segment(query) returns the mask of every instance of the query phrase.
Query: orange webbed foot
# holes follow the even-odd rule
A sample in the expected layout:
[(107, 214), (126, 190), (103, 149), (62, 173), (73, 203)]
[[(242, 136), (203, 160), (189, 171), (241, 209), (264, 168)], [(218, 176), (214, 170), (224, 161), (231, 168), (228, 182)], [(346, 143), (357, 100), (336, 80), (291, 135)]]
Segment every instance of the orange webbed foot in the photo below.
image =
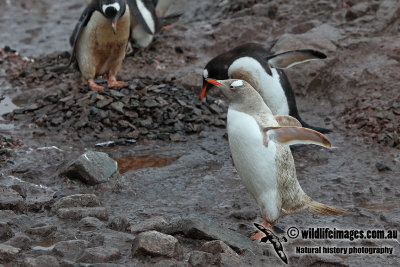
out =
[[(261, 241), (262, 238), (266, 236), (266, 234), (258, 230), (253, 229), (252, 232), (257, 232), (250, 238), (253, 242), (254, 240)], [(273, 230), (273, 222), (272, 224), (268, 222), (264, 219), (262, 223), (261, 224), (262, 226), (271, 231)]]
[(123, 81), (117, 81), (115, 77), (116, 76), (110, 76), (108, 82), (108, 87), (111, 88), (119, 87), (123, 87), (128, 85), (128, 83)]
[(90, 78), (92, 79), (88, 79), (90, 89), (94, 91), (100, 91), (104, 90), (104, 87), (99, 85), (94, 82), (94, 79)]

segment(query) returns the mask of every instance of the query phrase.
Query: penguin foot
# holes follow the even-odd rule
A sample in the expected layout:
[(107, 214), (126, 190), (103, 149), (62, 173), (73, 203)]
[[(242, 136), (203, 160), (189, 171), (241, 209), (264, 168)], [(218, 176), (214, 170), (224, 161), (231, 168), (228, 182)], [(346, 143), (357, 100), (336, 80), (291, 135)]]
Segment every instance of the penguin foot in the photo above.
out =
[(162, 27), (160, 31), (169, 30), (173, 29), (176, 27), (173, 25), (166, 25)]
[(117, 81), (115, 77), (116, 76), (110, 75), (108, 81), (108, 87), (111, 88), (119, 87), (123, 87), (128, 85), (128, 83), (123, 81)]
[[(257, 232), (250, 238), (253, 242), (254, 240), (261, 241), (262, 238), (266, 236), (266, 234), (258, 230), (252, 230), (252, 232)], [(262, 223), (261, 224), (262, 226), (271, 231), (273, 230), (273, 224), (272, 224), (268, 222), (264, 219)]]
[(93, 78), (89, 79), (88, 80), (90, 89), (94, 91), (103, 91), (104, 89), (104, 87), (99, 85), (95, 83)]

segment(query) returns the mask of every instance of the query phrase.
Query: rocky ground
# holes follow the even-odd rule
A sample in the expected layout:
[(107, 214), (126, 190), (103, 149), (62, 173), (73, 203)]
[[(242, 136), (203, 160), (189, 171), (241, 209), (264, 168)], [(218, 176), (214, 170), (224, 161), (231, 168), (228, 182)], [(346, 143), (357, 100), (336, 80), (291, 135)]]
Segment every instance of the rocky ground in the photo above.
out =
[[(150, 48), (126, 59), (119, 76), (130, 83), (126, 88), (91, 92), (75, 70), (57, 75), (46, 70), (47, 66), (65, 63), (68, 56), (68, 37), (85, 1), (73, 0), (61, 4), (46, 0), (34, 1), (29, 5), (19, 1), (3, 1), (4, 10), (0, 19), (0, 67), (0, 187), (0, 266), (140, 266), (144, 265), (167, 266), (273, 266), (282, 264), (271, 245), (251, 242), (249, 238), (253, 223), (261, 220), (257, 206), (242, 184), (232, 164), (226, 137), (226, 102), (217, 94), (208, 96), (206, 101), (199, 100), (202, 68), (213, 56), (245, 42), (258, 42), (274, 52), (303, 48), (318, 49), (329, 56), (326, 60), (300, 65), (287, 71), (295, 91), (300, 113), (307, 122), (334, 130), (329, 136), (336, 149), (328, 150), (312, 146), (296, 146), (292, 150), (301, 187), (315, 200), (347, 210), (347, 214), (337, 217), (320, 217), (305, 212), (280, 218), (275, 233), (284, 237), (288, 228), (328, 227), (342, 229), (371, 229), (400, 230), (399, 186), (400, 162), (400, 101), (398, 72), (400, 65), (400, 4), (395, 0), (373, 1), (244, 1), (179, 1), (175, 8), (185, 12), (173, 29), (161, 32)], [(380, 266), (399, 265), (399, 240), (308, 240), (290, 239), (282, 244), (292, 266)], [(394, 247), (393, 255), (298, 254), (297, 246), (364, 247)]]

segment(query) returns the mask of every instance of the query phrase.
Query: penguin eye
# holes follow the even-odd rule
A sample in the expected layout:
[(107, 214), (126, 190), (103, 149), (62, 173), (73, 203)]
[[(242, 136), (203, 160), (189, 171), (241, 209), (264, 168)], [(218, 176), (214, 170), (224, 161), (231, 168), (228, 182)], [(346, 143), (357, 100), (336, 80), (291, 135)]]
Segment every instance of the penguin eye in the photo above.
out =
[(231, 89), (233, 89), (237, 87), (243, 86), (243, 81), (241, 80), (237, 80), (233, 82), (232, 82), (230, 86)]

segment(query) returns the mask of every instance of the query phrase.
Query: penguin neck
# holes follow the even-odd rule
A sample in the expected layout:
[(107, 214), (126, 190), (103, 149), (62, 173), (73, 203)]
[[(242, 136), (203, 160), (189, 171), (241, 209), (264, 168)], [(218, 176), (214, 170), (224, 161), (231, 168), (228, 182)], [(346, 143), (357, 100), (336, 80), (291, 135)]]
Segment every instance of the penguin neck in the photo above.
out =
[(231, 101), (229, 105), (229, 109), (231, 109), (248, 114), (254, 117), (257, 122), (261, 125), (268, 125), (271, 121), (275, 121), (274, 116), (269, 108), (265, 103), (261, 96), (254, 91), (250, 92), (246, 96), (239, 99), (235, 99)]
[(289, 108), (286, 95), (280, 81), (280, 76), (276, 69), (271, 68), (266, 64), (264, 67), (257, 59), (250, 57), (242, 57), (235, 60), (228, 69), (228, 74), (231, 79), (241, 79), (246, 81), (253, 86), (253, 87), (261, 96), (271, 110), (273, 114), (289, 114)]

